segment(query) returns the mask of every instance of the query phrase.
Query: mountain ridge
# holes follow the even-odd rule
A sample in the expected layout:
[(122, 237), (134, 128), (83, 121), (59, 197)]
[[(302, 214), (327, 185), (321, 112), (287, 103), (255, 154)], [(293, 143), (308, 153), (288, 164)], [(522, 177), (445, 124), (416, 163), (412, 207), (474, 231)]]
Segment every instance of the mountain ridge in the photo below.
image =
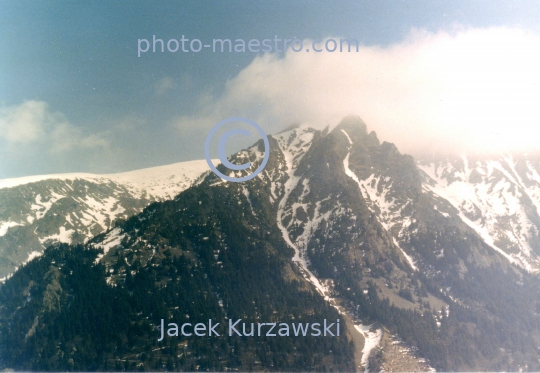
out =
[(209, 170), (206, 160), (197, 160), (115, 174), (102, 174), (74, 173), (32, 176), (20, 178), (0, 180), (0, 277), (4, 280), (17, 266), (42, 253), (46, 246), (55, 242), (74, 243), (81, 243), (95, 235), (112, 227), (113, 220), (130, 217), (152, 202), (170, 199), (191, 185), (205, 172)]
[[(433, 191), (433, 182), (411, 156), (401, 154), (393, 144), (380, 141), (359, 118), (348, 117), (329, 132), (300, 127), (270, 137), (270, 158), (264, 171), (246, 183), (228, 183), (211, 173), (169, 201), (151, 203), (138, 214), (117, 222), (116, 226), (92, 238), (74, 258), (80, 261), (87, 251), (94, 253), (85, 265), (98, 272), (95, 284), (104, 292), (113, 291), (128, 303), (135, 315), (141, 312), (140, 326), (152, 331), (158, 321), (139, 303), (132, 283), (138, 282), (141, 294), (152, 294), (160, 315), (183, 317), (193, 312), (192, 307), (205, 307), (203, 314), (211, 314), (213, 308), (232, 316), (235, 311), (247, 317), (271, 310), (287, 316), (307, 317), (316, 303), (331, 315), (337, 312), (348, 320), (347, 340), (324, 342), (339, 345), (347, 369), (370, 370), (430, 371), (432, 367), (442, 370), (539, 370), (538, 349), (540, 345), (540, 279), (488, 244), (478, 232), (461, 218), (462, 210)], [(24, 351), (33, 351), (31, 365), (42, 368), (44, 351), (17, 336), (14, 330), (32, 331), (32, 341), (48, 340), (52, 326), (44, 315), (55, 316), (32, 283), (44, 282), (56, 290), (54, 256), (65, 255), (62, 266), (66, 266), (74, 247), (55, 245), (44, 257), (34, 259), (0, 287), (1, 298), (10, 305), (0, 309), (0, 342), (18, 357)], [(316, 349), (317, 359), (301, 363), (297, 354), (283, 346), (266, 353), (244, 345), (255, 358), (236, 356), (226, 340), (217, 360), (204, 348), (188, 350), (207, 360), (207, 367), (220, 370), (234, 366), (246, 369), (283, 369), (338, 367), (328, 354), (309, 343), (301, 348)], [(190, 369), (192, 358), (184, 360), (152, 343), (160, 352), (139, 355), (148, 348), (134, 337), (133, 350), (115, 354), (104, 348), (99, 369), (122, 359), (144, 369), (168, 369), (160, 360), (170, 361), (170, 369)], [(88, 369), (83, 356), (73, 355), (63, 346), (74, 344), (87, 351), (71, 337), (54, 337), (59, 344), (45, 353), (64, 370), (76, 366)], [(231, 156), (232, 163), (252, 162), (249, 170), (231, 171), (219, 164), (220, 171), (232, 177), (244, 176), (258, 167), (263, 157), (264, 147), (261, 141)], [(175, 296), (179, 277), (196, 277), (209, 288), (197, 287), (204, 296), (182, 290), (183, 297)], [(248, 283), (271, 278), (270, 294), (290, 294), (289, 305), (273, 301)], [(69, 283), (68, 276), (81, 276), (66, 269), (57, 281), (67, 296), (58, 308), (69, 314), (68, 297), (78, 294)], [(5, 366), (30, 367), (8, 356), (0, 356)], [(283, 351), (294, 360), (277, 362), (275, 352)], [(39, 275), (29, 271), (28, 266), (44, 266)], [(296, 303), (308, 295), (310, 307)], [(20, 295), (29, 292), (30, 301)], [(234, 285), (243, 289), (234, 294)], [(179, 341), (191, 345), (191, 339)], [(80, 328), (79, 337), (87, 332)], [(10, 303), (9, 293), (16, 297)], [(393, 346), (403, 346), (398, 352)], [(355, 349), (353, 360), (351, 342)]]

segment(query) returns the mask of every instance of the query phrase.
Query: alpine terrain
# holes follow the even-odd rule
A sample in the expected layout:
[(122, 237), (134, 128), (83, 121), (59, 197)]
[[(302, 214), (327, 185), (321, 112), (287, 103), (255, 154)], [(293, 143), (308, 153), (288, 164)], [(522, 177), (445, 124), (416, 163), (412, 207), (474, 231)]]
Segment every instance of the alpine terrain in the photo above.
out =
[(109, 229), (115, 220), (128, 217), (139, 212), (152, 202), (170, 199), (191, 185), (201, 174), (209, 169), (205, 161), (192, 161), (128, 172), (109, 175), (81, 174), (66, 174), (35, 176), (0, 180), (0, 279), (4, 280), (22, 264), (41, 254), (46, 246), (55, 242), (74, 243), (83, 243), (93, 236)]
[[(399, 152), (395, 145), (380, 141), (359, 117), (347, 117), (330, 131), (296, 127), (270, 137), (270, 158), (263, 172), (245, 183), (226, 182), (212, 173), (191, 173), (184, 185), (166, 195), (145, 186), (136, 187), (108, 178), (53, 178), (0, 190), (4, 229), (0, 248), (14, 258), (23, 258), (51, 243), (42, 255), (24, 264), (0, 286), (0, 367), (21, 370), (107, 370), (432, 371), (539, 371), (540, 338), (539, 249), (540, 215), (540, 157), (504, 154), (495, 158), (416, 160)], [(256, 323), (314, 323), (341, 320), (341, 335), (314, 336), (291, 332), (288, 337), (246, 336)], [(246, 327), (243, 335), (198, 337), (166, 334), (161, 341), (161, 320), (177, 324), (219, 322), (242, 319)], [(252, 163), (248, 171), (231, 171), (220, 165), (221, 172), (238, 177), (256, 169), (263, 159), (264, 145), (261, 141), (229, 158), (233, 164)], [(4, 270), (23, 261), (10, 259)], [(70, 236), (62, 244), (48, 239)]]

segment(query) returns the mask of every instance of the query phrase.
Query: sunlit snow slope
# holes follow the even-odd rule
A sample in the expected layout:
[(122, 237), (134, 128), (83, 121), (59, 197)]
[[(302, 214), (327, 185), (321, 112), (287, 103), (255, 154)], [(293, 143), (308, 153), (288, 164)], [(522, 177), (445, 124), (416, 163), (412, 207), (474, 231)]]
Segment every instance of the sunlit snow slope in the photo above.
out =
[(509, 153), (487, 159), (476, 159), (464, 156), (460, 158), (434, 162), (422, 162), (418, 165), (426, 174), (425, 186), (436, 194), (450, 202), (458, 211), (462, 220), (477, 231), (485, 242), (504, 255), (507, 259), (532, 272), (540, 272), (540, 215), (540, 158), (529, 155), (512, 156)]

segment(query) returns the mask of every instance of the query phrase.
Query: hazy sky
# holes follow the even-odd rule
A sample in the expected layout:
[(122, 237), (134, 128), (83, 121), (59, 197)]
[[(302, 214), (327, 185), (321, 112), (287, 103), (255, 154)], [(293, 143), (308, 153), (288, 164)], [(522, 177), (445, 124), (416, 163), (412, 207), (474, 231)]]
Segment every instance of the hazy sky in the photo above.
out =
[[(63, 172), (115, 172), (204, 158), (204, 141), (210, 128), (220, 120), (234, 115), (256, 120), (270, 135), (295, 122), (317, 126), (334, 125), (346, 114), (359, 114), (382, 139), (395, 142), (402, 151), (414, 154), (437, 151), (489, 151), (507, 148), (540, 149), (540, 48), (540, 2), (534, 1), (346, 1), (339, 2), (287, 1), (205, 1), (195, 2), (103, 1), (79, 2), (57, 1), (0, 1), (0, 178)], [(167, 52), (143, 53), (138, 57), (138, 39), (152, 39), (153, 35), (161, 39), (199, 39), (206, 45), (214, 39), (250, 39), (298, 38), (308, 47), (312, 40), (348, 38), (360, 41), (360, 52), (284, 53), (213, 53), (204, 47), (199, 53)]]

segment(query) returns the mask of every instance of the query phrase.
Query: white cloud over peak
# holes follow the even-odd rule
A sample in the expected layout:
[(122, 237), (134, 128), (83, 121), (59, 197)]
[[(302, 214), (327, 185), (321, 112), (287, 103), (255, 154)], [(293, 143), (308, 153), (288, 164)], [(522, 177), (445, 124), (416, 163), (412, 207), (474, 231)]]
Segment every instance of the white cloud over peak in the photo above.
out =
[[(229, 116), (245, 116), (264, 125), (277, 125), (281, 127), (295, 123), (304, 123), (318, 127), (337, 124), (347, 114), (359, 114), (371, 129), (375, 130), (381, 139), (396, 143), (401, 150), (413, 154), (437, 152), (486, 152), (513, 149), (540, 149), (540, 35), (516, 28), (457, 28), (451, 32), (430, 33), (414, 29), (403, 42), (385, 47), (361, 46), (358, 52), (313, 53), (288, 51), (284, 58), (269, 54), (256, 57), (252, 63), (227, 83), (225, 93), (219, 98), (201, 98), (204, 105), (198, 115), (179, 118), (178, 125), (185, 128), (196, 123), (210, 126)], [(305, 40), (304, 47), (311, 45), (311, 41)]]

